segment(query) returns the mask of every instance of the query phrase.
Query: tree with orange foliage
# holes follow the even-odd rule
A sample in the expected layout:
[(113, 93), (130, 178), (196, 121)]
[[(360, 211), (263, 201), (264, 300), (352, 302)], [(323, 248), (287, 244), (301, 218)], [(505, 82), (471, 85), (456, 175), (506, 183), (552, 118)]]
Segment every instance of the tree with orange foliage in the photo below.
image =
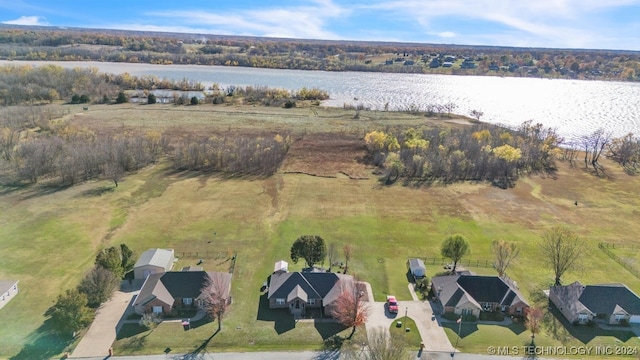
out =
[(538, 307), (531, 307), (526, 310), (525, 315), (525, 323), (528, 330), (532, 332), (531, 338), (532, 336), (532, 344), (534, 344), (535, 335), (540, 332), (542, 323), (543, 315), (544, 315), (542, 309)]
[(348, 339), (351, 339), (356, 330), (357, 327), (363, 324), (367, 321), (369, 314), (369, 308), (358, 289), (356, 280), (340, 279), (341, 293), (333, 305), (333, 308), (331, 314), (338, 322), (346, 327), (352, 327), (352, 331)]

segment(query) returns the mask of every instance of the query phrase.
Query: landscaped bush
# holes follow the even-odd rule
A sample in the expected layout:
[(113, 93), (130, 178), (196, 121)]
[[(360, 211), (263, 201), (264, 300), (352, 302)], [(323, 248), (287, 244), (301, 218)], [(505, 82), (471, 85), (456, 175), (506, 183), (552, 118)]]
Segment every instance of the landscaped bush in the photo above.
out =
[(477, 320), (476, 316), (472, 315), (463, 315), (462, 317), (462, 321), (465, 322), (476, 322)]
[(458, 319), (459, 317), (459, 315), (454, 313), (445, 313), (442, 315), (445, 319), (449, 320), (454, 321)]
[(502, 314), (494, 312), (483, 312), (485, 311), (481, 312), (479, 317), (481, 321), (495, 321), (500, 322), (504, 320), (504, 316)]

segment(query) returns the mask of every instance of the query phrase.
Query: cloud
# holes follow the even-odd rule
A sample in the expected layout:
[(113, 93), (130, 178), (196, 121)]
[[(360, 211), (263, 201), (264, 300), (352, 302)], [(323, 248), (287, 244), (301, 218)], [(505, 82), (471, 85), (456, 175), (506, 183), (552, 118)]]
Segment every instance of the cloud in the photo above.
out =
[(442, 38), (451, 38), (459, 36), (454, 32), (448, 31), (444, 31), (436, 34), (438, 36)]
[(19, 18), (14, 20), (2, 21), (1, 23), (5, 24), (16, 25), (28, 25), (32, 26), (37, 25), (44, 26), (48, 25), (48, 24), (45, 18), (40, 16), (22, 16)]
[(349, 15), (349, 10), (336, 4), (331, 0), (315, 0), (299, 6), (287, 6), (275, 8), (253, 8), (249, 10), (219, 11), (214, 12), (210, 11), (187, 10), (169, 11), (156, 11), (145, 14), (147, 16), (161, 18), (171, 18), (174, 23), (179, 23), (182, 27), (206, 29), (214, 29), (218, 32), (262, 36), (297, 38), (338, 39), (342, 37), (328, 29), (328, 21)]
[[(456, 25), (457, 41), (470, 44), (482, 40), (479, 44), (548, 47), (566, 47), (570, 48), (587, 47), (603, 48), (612, 43), (605, 38), (617, 37), (616, 45), (622, 43), (621, 39), (628, 37), (629, 32), (622, 26), (629, 26), (615, 20), (620, 14), (639, 11), (640, 0), (554, 0), (532, 1), (490, 0), (390, 0), (358, 5), (361, 11), (372, 13), (385, 12), (388, 16), (411, 20), (420, 27), (424, 34), (435, 36), (448, 33), (452, 23)], [(622, 47), (639, 48), (640, 44), (635, 42)], [(499, 42), (508, 38), (513, 40), (508, 43)]]

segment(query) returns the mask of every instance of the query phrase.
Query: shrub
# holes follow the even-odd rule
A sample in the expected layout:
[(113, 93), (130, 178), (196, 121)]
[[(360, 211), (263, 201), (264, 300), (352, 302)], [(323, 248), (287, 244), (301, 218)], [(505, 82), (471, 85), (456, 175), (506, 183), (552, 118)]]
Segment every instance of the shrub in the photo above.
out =
[(145, 313), (140, 320), (139, 324), (148, 330), (150, 329), (154, 329), (161, 321), (161, 320), (157, 314), (153, 313)]
[(479, 319), (482, 321), (495, 321), (499, 322), (504, 320), (504, 316), (499, 313), (493, 312), (484, 312), (484, 311), (480, 313)]
[(458, 319), (459, 317), (460, 316), (454, 313), (445, 313), (442, 315), (445, 319), (449, 320), (454, 321)]
[(128, 99), (125, 93), (121, 91), (121, 92), (118, 93), (116, 100), (116, 104), (128, 103)]
[(147, 98), (147, 103), (150, 104), (154, 104), (158, 101), (157, 100), (156, 96), (152, 93), (150, 93)]
[(193, 105), (197, 105), (199, 104), (199, 100), (198, 97), (194, 96), (190, 99), (190, 104)]
[(80, 96), (79, 101), (81, 103), (89, 103), (90, 101), (90, 99), (88, 95), (87, 95), (84, 94)]
[(295, 101), (289, 100), (287, 100), (284, 105), (285, 108), (292, 108), (296, 107), (296, 105)]

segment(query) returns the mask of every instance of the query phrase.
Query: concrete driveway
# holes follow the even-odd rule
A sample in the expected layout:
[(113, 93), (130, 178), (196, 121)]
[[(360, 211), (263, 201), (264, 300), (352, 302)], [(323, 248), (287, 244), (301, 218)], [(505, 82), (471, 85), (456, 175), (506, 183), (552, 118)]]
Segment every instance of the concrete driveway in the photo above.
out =
[(116, 328), (127, 308), (138, 291), (132, 291), (126, 292), (118, 290), (114, 293), (112, 297), (97, 310), (95, 319), (86, 333), (72, 353), (70, 357), (75, 358), (105, 357), (109, 355), (109, 350), (116, 338)]
[[(388, 334), (389, 328), (393, 322), (404, 317), (406, 312), (409, 318), (414, 320), (423, 342), (425, 345), (425, 352), (442, 352), (448, 354), (455, 350), (451, 344), (437, 318), (433, 316), (434, 312), (431, 304), (427, 301), (420, 301), (413, 290), (412, 285), (409, 283), (409, 290), (414, 300), (410, 301), (399, 301), (398, 306), (399, 310), (398, 314), (391, 314), (387, 312), (384, 302), (370, 302), (370, 314), (366, 324), (367, 333), (371, 333), (375, 329), (381, 329)], [(371, 293), (370, 299), (374, 299)]]

